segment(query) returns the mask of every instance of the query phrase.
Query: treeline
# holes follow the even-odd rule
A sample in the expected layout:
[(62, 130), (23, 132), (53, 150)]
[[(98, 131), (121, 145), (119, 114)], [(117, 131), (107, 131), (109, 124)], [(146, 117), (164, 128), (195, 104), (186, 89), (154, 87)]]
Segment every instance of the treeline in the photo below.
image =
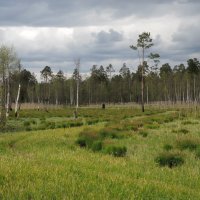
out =
[[(71, 77), (66, 77), (61, 70), (54, 74), (49, 66), (44, 67), (41, 71), (41, 82), (38, 82), (34, 74), (26, 69), (10, 71), (10, 102), (15, 103), (19, 85), (21, 85), (21, 90), (19, 99), (19, 103), (29, 102), (32, 103), (57, 104), (70, 105), (72, 106), (76, 104), (77, 94), (77, 81), (79, 84), (79, 92), (78, 96), (80, 105), (85, 105), (105, 103), (120, 103), (135, 102), (139, 103), (141, 100), (141, 71), (139, 66), (136, 72), (132, 72), (128, 66), (124, 63), (118, 73), (111, 64), (106, 67), (102, 66), (93, 65), (90, 70), (90, 75), (86, 78), (81, 77), (81, 72), (78, 76), (76, 67), (73, 74)], [(185, 102), (200, 102), (200, 63), (198, 59), (194, 58), (188, 60), (186, 65), (182, 64), (171, 67), (169, 63), (164, 64), (158, 69), (146, 67), (144, 79), (144, 99), (146, 103), (158, 101)]]

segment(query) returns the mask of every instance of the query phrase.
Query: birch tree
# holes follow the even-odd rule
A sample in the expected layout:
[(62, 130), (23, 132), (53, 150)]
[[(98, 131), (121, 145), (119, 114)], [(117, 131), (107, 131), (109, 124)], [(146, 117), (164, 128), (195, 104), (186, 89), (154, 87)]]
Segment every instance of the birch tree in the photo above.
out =
[(76, 81), (76, 112), (79, 106), (79, 91), (80, 77), (80, 60), (79, 58), (75, 60), (74, 61), (75, 67), (73, 77), (74, 75), (74, 77)]
[[(21, 89), (21, 84), (20, 75), (19, 78), (19, 82), (17, 95), (15, 103), (15, 117), (18, 117), (18, 108), (19, 100)], [(19, 75), (21, 71), (21, 67), (20, 60), (18, 60), (18, 71)]]
[(6, 117), (10, 116), (9, 115), (10, 97), (10, 75), (13, 69), (14, 70), (16, 68), (17, 58), (16, 53), (13, 47), (10, 47), (3, 45), (0, 48), (0, 70), (1, 88), (1, 118), (0, 123), (4, 126), (6, 123)]

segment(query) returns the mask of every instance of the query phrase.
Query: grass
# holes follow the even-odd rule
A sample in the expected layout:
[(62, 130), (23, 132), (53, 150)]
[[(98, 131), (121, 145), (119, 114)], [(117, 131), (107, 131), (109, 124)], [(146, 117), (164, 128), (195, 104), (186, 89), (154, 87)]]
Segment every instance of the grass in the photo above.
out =
[(164, 152), (160, 154), (160, 155), (156, 157), (155, 162), (159, 164), (161, 166), (168, 166), (170, 168), (176, 167), (183, 164), (185, 162), (184, 159), (183, 155), (179, 152), (176, 152), (170, 151), (168, 152)]
[[(25, 119), (30, 121), (31, 131), (20, 131), (12, 133), (0, 134), (0, 199), (12, 200), (17, 199), (99, 199), (182, 199), (200, 199), (200, 182), (199, 178), (200, 170), (200, 159), (196, 159), (200, 155), (198, 146), (195, 151), (180, 150), (184, 157), (184, 164), (173, 168), (161, 167), (154, 161), (164, 150), (168, 153), (178, 151), (177, 141), (187, 138), (199, 138), (200, 123), (195, 123), (197, 118), (189, 117), (179, 118), (175, 111), (148, 111), (143, 114), (139, 111), (125, 108), (125, 110), (110, 108), (99, 112), (88, 109), (80, 110), (80, 117), (83, 124), (77, 127), (65, 127), (57, 128), (58, 124), (62, 124), (66, 121), (74, 121), (71, 117), (64, 116), (64, 111), (55, 111), (55, 115), (47, 113), (42, 123), (46, 125), (46, 122), (55, 122), (55, 128), (46, 130), (33, 130), (33, 126), (40, 126), (41, 120), (41, 116), (37, 117), (37, 113), (32, 113), (30, 119)], [(102, 141), (98, 136), (93, 144), (91, 149), (81, 148), (75, 144), (81, 132), (89, 129), (94, 129), (96, 134), (101, 132), (104, 138)], [(116, 157), (97, 150), (101, 149), (104, 145), (121, 147), (125, 146), (127, 151), (125, 157)], [(186, 134), (171, 131), (172, 129), (179, 130), (183, 128), (190, 131)], [(99, 122), (88, 125), (87, 120), (91, 120), (97, 118)], [(24, 117), (18, 121), (23, 125)], [(182, 124), (183, 121), (189, 121), (193, 123)], [(148, 137), (143, 136), (142, 131), (148, 134)], [(29, 112), (23, 114), (25, 118)], [(35, 122), (31, 121), (33, 118)]]

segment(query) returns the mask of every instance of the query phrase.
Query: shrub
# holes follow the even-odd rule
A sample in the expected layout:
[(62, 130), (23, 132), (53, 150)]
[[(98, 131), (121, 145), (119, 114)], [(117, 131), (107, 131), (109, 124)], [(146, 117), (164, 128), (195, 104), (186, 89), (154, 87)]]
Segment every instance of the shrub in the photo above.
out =
[(102, 141), (96, 141), (94, 142), (93, 143), (91, 149), (94, 151), (101, 151), (102, 149)]
[(198, 122), (196, 121), (192, 122), (194, 121), (187, 120), (185, 121), (183, 121), (182, 124), (185, 125), (198, 124)]
[(109, 138), (116, 139), (122, 138), (125, 136), (123, 134), (118, 131), (108, 127), (106, 128), (104, 128), (99, 131), (99, 136), (100, 134), (101, 138), (107, 138), (105, 137)]
[(185, 134), (189, 133), (189, 130), (185, 129), (179, 129), (178, 132), (181, 133)]
[(85, 129), (79, 134), (79, 138), (80, 138), (84, 139), (87, 147), (91, 148), (92, 145), (95, 141), (100, 140), (100, 136), (99, 136), (98, 132), (94, 131), (96, 130), (90, 129)]
[(183, 154), (181, 154), (178, 152), (163, 152), (165, 153), (161, 153), (157, 158), (156, 156), (155, 162), (159, 164), (161, 167), (164, 166), (168, 166), (170, 168), (178, 166), (183, 164), (184, 163), (184, 159), (182, 155)]
[(105, 152), (116, 157), (124, 157), (126, 155), (127, 149), (125, 146), (108, 146), (105, 150)]
[(55, 122), (48, 122), (47, 125), (47, 127), (51, 129), (55, 129)]
[(146, 130), (141, 130), (140, 132), (139, 130), (139, 135), (144, 136), (142, 137), (147, 137), (148, 136), (148, 132), (144, 131)]
[(78, 127), (83, 125), (83, 122), (81, 121), (69, 121), (68, 123), (69, 127)]
[(87, 143), (86, 145), (86, 140), (83, 138), (79, 138), (76, 140), (76, 144), (77, 144), (81, 147), (86, 147)]
[(63, 123), (62, 126), (64, 129), (67, 128), (67, 124), (65, 123)]
[(28, 126), (28, 128), (27, 126), (25, 130), (27, 131), (31, 131), (32, 130), (31, 127)]
[[(0, 175), (0, 185), (3, 185), (5, 180), (6, 180), (5, 176), (1, 174)], [(0, 200), (1, 198), (1, 192), (0, 194)]]
[(46, 119), (44, 116), (40, 118), (41, 123), (43, 123), (47, 120)]
[(99, 122), (99, 119), (90, 119), (92, 120), (88, 120), (87, 123), (89, 125), (95, 124)]
[(189, 149), (189, 150), (193, 150), (198, 149), (196, 148), (200, 146), (200, 141), (198, 139), (194, 138), (189, 138), (189, 137), (187, 138), (181, 138), (177, 140), (177, 147), (182, 150)]
[(165, 144), (163, 147), (164, 150), (168, 151), (173, 149), (173, 146), (169, 144)]
[(146, 128), (153, 129), (158, 129), (159, 127), (159, 125), (155, 123), (151, 124), (149, 124), (145, 125)]
[(33, 119), (29, 121), (31, 122), (29, 123), (35, 124), (33, 125), (37, 124), (37, 121)]
[(199, 147), (195, 150), (196, 158), (200, 159), (200, 147)]
[(30, 121), (24, 121), (24, 126), (26, 127), (30, 126)]

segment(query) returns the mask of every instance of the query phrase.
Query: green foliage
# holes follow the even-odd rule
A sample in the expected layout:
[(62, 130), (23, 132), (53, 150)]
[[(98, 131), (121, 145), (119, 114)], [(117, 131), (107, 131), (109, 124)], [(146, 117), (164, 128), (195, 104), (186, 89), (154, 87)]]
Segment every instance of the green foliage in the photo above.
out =
[[(136, 109), (119, 108), (109, 108), (109, 105), (103, 113), (100, 109), (80, 108), (79, 116), (78, 120), (73, 120), (69, 112), (64, 109), (60, 111), (56, 110), (43, 113), (46, 120), (40, 120), (41, 116), (40, 112), (21, 111), (24, 117), (16, 120), (12, 118), (8, 120), (8, 125), (13, 129), (21, 127), (23, 132), (0, 134), (0, 199), (39, 199), (43, 198), (50, 199), (125, 199), (199, 199), (200, 193), (199, 189), (200, 185), (198, 164), (199, 162), (199, 146), (192, 152), (189, 151), (184, 154), (177, 152), (177, 142), (173, 143), (178, 134), (168, 131), (175, 127), (176, 131), (182, 122), (180, 118), (175, 113), (175, 111), (165, 111), (151, 110), (143, 114)], [(200, 124), (189, 124), (182, 127), (190, 131), (188, 135), (180, 135), (181, 138), (191, 138), (198, 141)], [(154, 160), (158, 153), (164, 149), (165, 153), (169, 153), (173, 152), (173, 158), (164, 159), (160, 159), (163, 167), (159, 167), (160, 163), (155, 164)], [(68, 128), (71, 121), (80, 121), (84, 122), (83, 127)], [(37, 130), (42, 128), (47, 129), (48, 122), (54, 122), (56, 127), (61, 129), (51, 130)], [(32, 130), (36, 130), (29, 133), (25, 132), (24, 121), (30, 121)], [(172, 171), (168, 167), (172, 167), (179, 166), (179, 157), (174, 156), (175, 152), (186, 164)], [(141, 130), (148, 132), (151, 137), (143, 139), (138, 136)], [(97, 118), (100, 122), (103, 122), (87, 126), (87, 121)], [(146, 124), (159, 124), (159, 129), (147, 129)], [(124, 147), (128, 149), (128, 153), (124, 154), (121, 150), (112, 147)], [(169, 116), (173, 116), (173, 121), (168, 124), (163, 121)], [(112, 157), (108, 155), (125, 155), (125, 158)], [(102, 137), (99, 132), (104, 129), (108, 132)], [(187, 120), (193, 122), (197, 121), (194, 116)], [(113, 138), (110, 132), (116, 133), (117, 137)], [(87, 140), (92, 141), (89, 147), (86, 144)], [(28, 117), (28, 112), (35, 117)], [(32, 119), (36, 120), (36, 124), (32, 123)], [(63, 123), (67, 126), (65, 130), (63, 128)], [(86, 131), (85, 127), (89, 127), (90, 131)], [(135, 127), (136, 131), (131, 128), (131, 126)], [(191, 173), (194, 176), (186, 176)], [(77, 146), (83, 147), (85, 148), (77, 148)], [(128, 118), (123, 119), (124, 115)]]
[(147, 137), (148, 136), (148, 132), (145, 130), (141, 130), (139, 131), (139, 135), (141, 135), (143, 137)]
[(151, 124), (149, 124), (145, 125), (146, 128), (151, 129), (158, 129), (159, 127), (159, 125), (155, 123)]
[(178, 132), (185, 134), (189, 133), (189, 130), (182, 128), (184, 129), (179, 129)]
[(159, 164), (161, 167), (165, 166), (169, 166), (167, 167), (172, 168), (183, 164), (184, 163), (184, 159), (182, 154), (179, 152), (167, 151), (169, 152), (164, 152), (157, 156), (155, 160), (155, 162)]
[(80, 131), (79, 137), (80, 139), (85, 141), (86, 147), (91, 148), (92, 148), (93, 143), (96, 141), (100, 140), (101, 138), (97, 131), (96, 130), (87, 128), (88, 129), (84, 129), (81, 133)]
[(200, 146), (197, 148), (196, 148), (195, 152), (196, 158), (200, 159)]
[(124, 157), (126, 155), (127, 149), (125, 146), (116, 146), (112, 145), (107, 147), (106, 146), (105, 152), (116, 157)]
[(97, 141), (93, 142), (91, 149), (94, 151), (101, 151), (103, 147), (102, 142), (100, 139), (99, 141)]
[(126, 150), (126, 148), (118, 147), (119, 146), (114, 146), (108, 143), (103, 145), (103, 141), (107, 139), (107, 138), (114, 139), (120, 139), (124, 137), (123, 133), (120, 132), (108, 127), (106, 128), (101, 129), (98, 131), (90, 128), (84, 129), (84, 130), (80, 132), (78, 139), (76, 140), (76, 144), (77, 144), (81, 147), (86, 147), (94, 151), (102, 151), (106, 153), (111, 154), (115, 156), (125, 156)]
[(173, 149), (173, 146), (169, 144), (165, 144), (163, 147), (164, 150), (169, 151)]
[(172, 129), (172, 132), (175, 133), (181, 133), (185, 134), (189, 133), (189, 130), (184, 128), (180, 128), (182, 129)]
[[(1, 174), (0, 175), (0, 186), (4, 184), (5, 180), (5, 176)], [(1, 199), (1, 195), (0, 197)]]
[(24, 126), (26, 127), (31, 125), (30, 121), (24, 121)]
[(177, 139), (176, 143), (177, 147), (181, 150), (183, 150), (187, 149), (192, 151), (196, 149), (200, 146), (200, 140), (197, 138), (189, 137), (185, 137), (187, 138), (181, 138)]
[(125, 137), (125, 136), (121, 131), (117, 130), (114, 128), (114, 129), (110, 127), (108, 127), (101, 129), (99, 132), (99, 133), (101, 137), (102, 138), (106, 138), (119, 139)]
[(77, 144), (81, 147), (86, 147), (87, 146), (86, 139), (81, 137), (80, 137), (76, 140), (76, 144)]
[(54, 125), (56, 125), (55, 122), (47, 122), (46, 124), (47, 128), (51, 129), (55, 129), (56, 126)]

